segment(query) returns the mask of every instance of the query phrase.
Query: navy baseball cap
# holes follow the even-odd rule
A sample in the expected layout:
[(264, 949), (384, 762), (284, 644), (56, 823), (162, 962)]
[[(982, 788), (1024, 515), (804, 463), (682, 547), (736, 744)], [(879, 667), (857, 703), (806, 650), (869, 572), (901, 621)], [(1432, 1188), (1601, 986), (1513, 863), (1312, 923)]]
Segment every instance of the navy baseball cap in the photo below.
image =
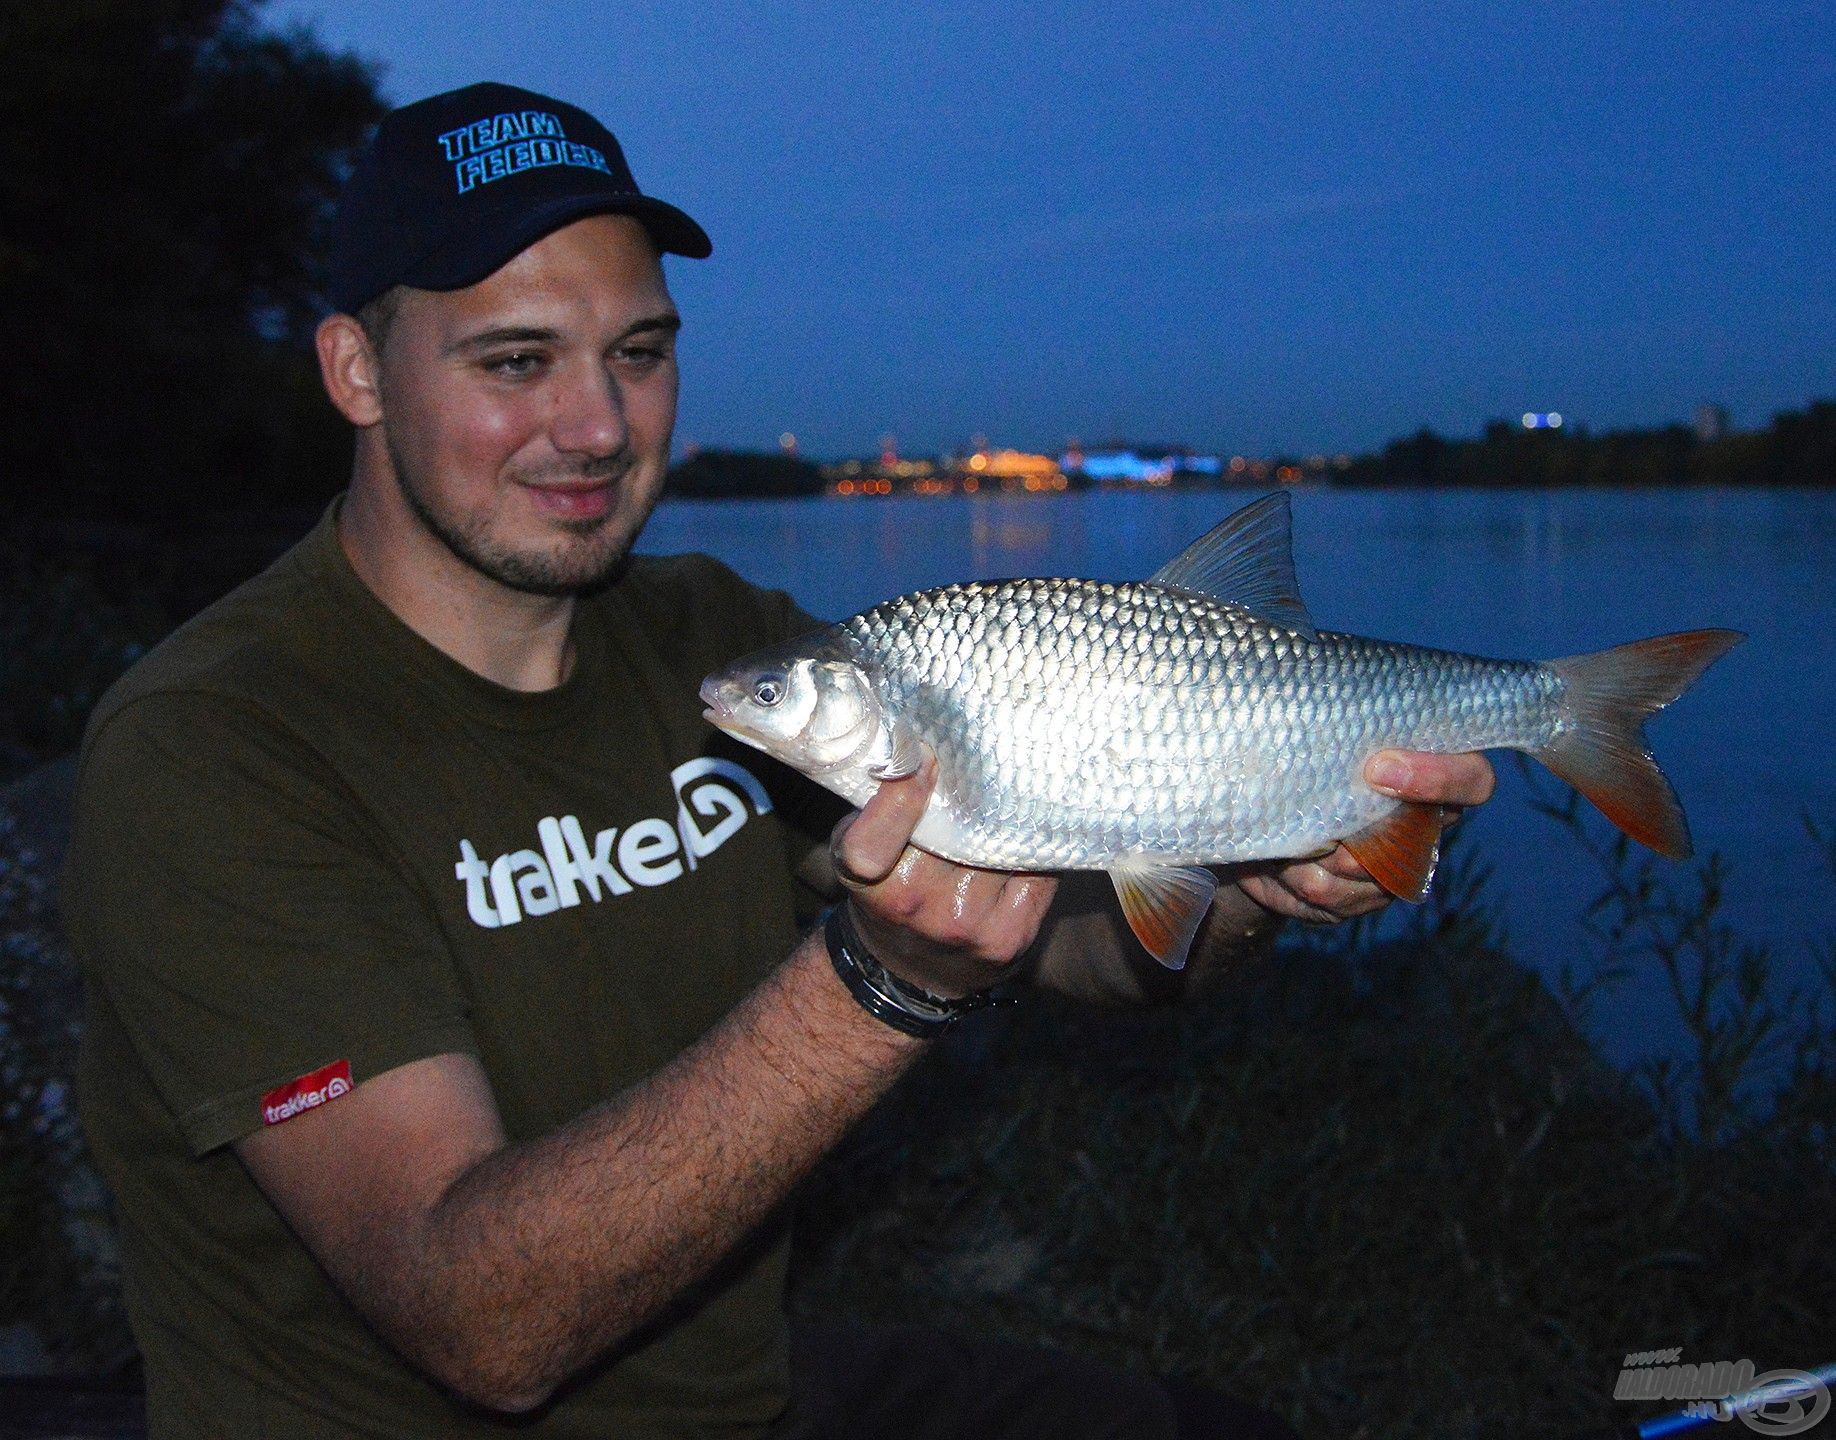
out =
[(487, 81), (403, 106), (384, 117), (348, 180), (332, 227), (326, 297), (335, 310), (350, 314), (397, 284), (435, 290), (457, 289), (480, 281), (546, 234), (594, 212), (628, 214), (642, 222), (661, 251), (701, 259), (711, 254), (712, 244), (701, 227), (680, 209), (641, 193), (614, 135), (583, 109), (516, 87)]

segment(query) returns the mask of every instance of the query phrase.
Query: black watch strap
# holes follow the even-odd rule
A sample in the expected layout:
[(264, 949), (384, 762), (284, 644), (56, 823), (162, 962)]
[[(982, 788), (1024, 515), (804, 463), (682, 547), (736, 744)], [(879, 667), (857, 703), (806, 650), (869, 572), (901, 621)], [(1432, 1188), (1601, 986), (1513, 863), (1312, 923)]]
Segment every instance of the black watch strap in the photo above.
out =
[(938, 996), (898, 978), (873, 958), (856, 930), (845, 900), (826, 911), (823, 924), (825, 942), (833, 968), (858, 1003), (879, 1020), (906, 1035), (931, 1039), (945, 1032), (967, 1013), (1013, 1002), (1006, 986), (999, 986), (958, 998)]

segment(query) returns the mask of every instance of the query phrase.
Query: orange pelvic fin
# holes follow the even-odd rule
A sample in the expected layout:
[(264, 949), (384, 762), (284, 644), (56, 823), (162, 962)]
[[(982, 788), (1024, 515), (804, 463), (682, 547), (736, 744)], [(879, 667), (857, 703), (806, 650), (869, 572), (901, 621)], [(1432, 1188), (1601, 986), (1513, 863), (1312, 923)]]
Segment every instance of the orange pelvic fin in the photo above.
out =
[(1440, 807), (1404, 801), (1398, 809), (1342, 842), (1345, 848), (1387, 892), (1412, 904), (1424, 901), (1437, 863), (1442, 825)]
[(1733, 630), (1711, 629), (1655, 637), (1600, 652), (1548, 662), (1564, 683), (1564, 722), (1556, 740), (1532, 754), (1591, 801), (1628, 836), (1672, 859), (1686, 859), (1694, 852), (1681, 806), (1647, 747), (1642, 726), (1648, 716), (1677, 698), (1711, 663), (1746, 637)]
[(1216, 877), (1204, 867), (1171, 865), (1143, 856), (1131, 856), (1113, 863), (1109, 871), (1125, 916), (1136, 937), (1155, 960), (1168, 969), (1182, 970), (1199, 925), (1212, 903), (1217, 887)]

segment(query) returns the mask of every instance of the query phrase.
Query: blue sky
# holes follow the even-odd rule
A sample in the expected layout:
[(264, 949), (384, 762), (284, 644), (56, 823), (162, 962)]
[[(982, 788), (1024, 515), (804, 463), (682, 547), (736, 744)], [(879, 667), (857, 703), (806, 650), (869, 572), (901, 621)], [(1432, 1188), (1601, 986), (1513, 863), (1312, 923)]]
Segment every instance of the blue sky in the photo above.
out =
[(716, 242), (710, 261), (671, 261), (670, 282), (687, 318), (680, 442), (767, 447), (788, 429), (817, 457), (870, 452), (888, 431), (909, 454), (949, 447), (979, 431), (996, 443), (1042, 448), (1115, 435), (1251, 454), (1369, 449), (1420, 425), (1470, 435), (1488, 418), (1551, 408), (1597, 428), (1685, 419), (1702, 400), (1721, 402), (1742, 427), (1836, 391), (1836, 28), (1825, 3), (1610, 4), (1236, 3), (711, 6), (660, 0), (635, 8), (582, 0), (510, 8), (461, 0), (278, 0), (264, 12), (384, 63), (386, 93), (399, 102), (481, 78), (527, 85), (586, 106), (618, 133), (642, 185), (696, 215)]

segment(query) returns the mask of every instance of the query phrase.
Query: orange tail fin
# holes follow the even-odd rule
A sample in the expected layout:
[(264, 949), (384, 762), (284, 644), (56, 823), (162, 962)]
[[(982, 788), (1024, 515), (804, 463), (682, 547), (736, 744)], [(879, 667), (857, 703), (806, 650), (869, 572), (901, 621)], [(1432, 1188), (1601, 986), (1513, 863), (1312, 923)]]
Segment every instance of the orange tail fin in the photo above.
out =
[(1693, 853), (1686, 820), (1674, 793), (1646, 746), (1642, 725), (1648, 716), (1673, 701), (1715, 660), (1746, 637), (1738, 631), (1711, 629), (1660, 636), (1599, 652), (1548, 662), (1565, 684), (1563, 733), (1534, 757), (1582, 793), (1628, 836), (1673, 859), (1686, 859)]

